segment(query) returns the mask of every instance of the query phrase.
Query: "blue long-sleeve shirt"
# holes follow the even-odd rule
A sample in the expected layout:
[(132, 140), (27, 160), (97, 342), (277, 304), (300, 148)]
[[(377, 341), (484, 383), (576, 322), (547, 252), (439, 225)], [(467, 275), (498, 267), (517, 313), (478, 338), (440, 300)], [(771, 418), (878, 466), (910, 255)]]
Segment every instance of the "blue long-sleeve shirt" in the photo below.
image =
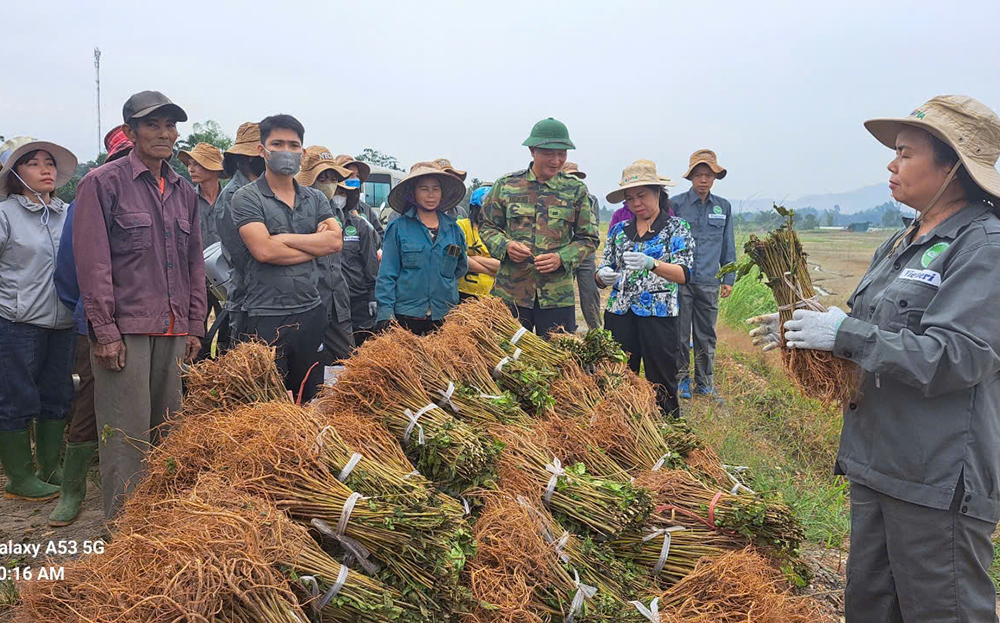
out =
[(87, 335), (87, 324), (82, 302), (80, 300), (80, 293), (73, 250), (73, 219), (75, 202), (71, 202), (68, 208), (62, 231), (61, 240), (56, 259), (56, 267), (54, 277), (56, 290), (60, 300), (64, 305), (73, 311), (73, 327), (79, 335)]
[(438, 214), (439, 222), (437, 237), (433, 239), (427, 227), (422, 224), (416, 215), (416, 208), (411, 208), (407, 213), (389, 223), (383, 243), (383, 253), (375, 288), (375, 297), (378, 304), (377, 321), (387, 320), (397, 315), (438, 320), (444, 317), (451, 308), (459, 303), (458, 279), (466, 274), (468, 267), (467, 248), (464, 234), (455, 219), (442, 212)]

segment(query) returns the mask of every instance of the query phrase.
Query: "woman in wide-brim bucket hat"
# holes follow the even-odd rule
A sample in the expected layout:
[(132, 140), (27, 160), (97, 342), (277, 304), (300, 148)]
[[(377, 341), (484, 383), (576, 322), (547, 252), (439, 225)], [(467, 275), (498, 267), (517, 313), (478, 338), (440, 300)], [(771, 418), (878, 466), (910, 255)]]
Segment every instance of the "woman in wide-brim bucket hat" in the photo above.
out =
[[(63, 477), (60, 463), (65, 426), (73, 396), (72, 370), (75, 357), (76, 337), (72, 329), (72, 311), (60, 301), (54, 282), (55, 266), (68, 206), (55, 195), (55, 191), (72, 177), (78, 161), (69, 150), (54, 143), (21, 136), (0, 144), (0, 194), (7, 198), (0, 202), (0, 351), (4, 360), (0, 374), (0, 464), (6, 477), (3, 497), (30, 500), (43, 500), (58, 496)], [(35, 455), (33, 460), (29, 430), (34, 421)]]
[(468, 263), (465, 236), (454, 218), (443, 212), (459, 203), (465, 195), (465, 185), (455, 176), (446, 172), (437, 164), (431, 161), (414, 163), (407, 177), (390, 192), (387, 203), (402, 216), (390, 222), (385, 231), (383, 253), (375, 288), (377, 306), (376, 331), (381, 330), (394, 318), (404, 327), (420, 336), (439, 327), (450, 309), (459, 303), (458, 280), (467, 273)]
[(635, 217), (610, 227), (595, 278), (600, 287), (612, 287), (604, 315), (604, 326), (629, 355), (629, 367), (637, 373), (644, 365), (646, 378), (656, 386), (658, 404), (665, 415), (679, 416), (677, 393), (678, 362), (680, 349), (678, 319), (678, 284), (688, 282), (694, 259), (694, 242), (687, 224), (672, 215), (666, 189), (674, 184), (658, 174), (654, 162), (647, 160), (637, 160), (624, 169), (617, 189), (607, 194), (608, 203), (618, 203), (627, 200)]
[[(891, 195), (919, 213), (914, 223), (882, 244), (849, 302), (850, 316), (835, 308), (825, 313), (797, 310), (783, 328), (786, 347), (825, 350), (859, 365), (859, 387), (845, 410), (836, 470), (851, 482), (851, 537), (845, 605), (847, 621), (996, 621), (996, 595), (989, 571), (994, 553), (991, 537), (1000, 518), (1000, 455), (995, 446), (1000, 434), (1000, 315), (994, 311), (1000, 298), (1000, 217), (1000, 176), (995, 168), (1000, 152), (1000, 118), (973, 97), (939, 95), (904, 117), (872, 119), (864, 124), (874, 137), (897, 153), (888, 165)], [(780, 344), (776, 318), (757, 318), (756, 341)]]

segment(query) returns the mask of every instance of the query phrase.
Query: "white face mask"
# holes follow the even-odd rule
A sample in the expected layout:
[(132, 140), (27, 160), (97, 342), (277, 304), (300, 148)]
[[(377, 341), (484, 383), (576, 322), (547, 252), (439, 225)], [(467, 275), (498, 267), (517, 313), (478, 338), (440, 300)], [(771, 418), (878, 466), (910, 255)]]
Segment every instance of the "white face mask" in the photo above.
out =
[(332, 200), (333, 205), (338, 209), (342, 210), (346, 207), (347, 201), (347, 197), (343, 195), (335, 195)]

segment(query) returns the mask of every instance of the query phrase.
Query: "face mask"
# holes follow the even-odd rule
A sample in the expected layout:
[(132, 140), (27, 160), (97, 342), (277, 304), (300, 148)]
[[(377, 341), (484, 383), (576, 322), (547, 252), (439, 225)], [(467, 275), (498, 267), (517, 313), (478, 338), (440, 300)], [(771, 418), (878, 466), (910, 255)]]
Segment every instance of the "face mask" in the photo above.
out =
[(342, 210), (346, 207), (347, 201), (347, 197), (343, 195), (335, 195), (332, 199), (332, 203), (337, 209)]
[(270, 158), (266, 161), (268, 168), (281, 175), (293, 175), (299, 172), (302, 152), (278, 151), (270, 151), (265, 148), (264, 150)]
[(338, 185), (337, 183), (333, 182), (329, 182), (325, 183), (319, 183), (314, 186), (322, 192), (329, 199), (335, 200), (335, 195)]

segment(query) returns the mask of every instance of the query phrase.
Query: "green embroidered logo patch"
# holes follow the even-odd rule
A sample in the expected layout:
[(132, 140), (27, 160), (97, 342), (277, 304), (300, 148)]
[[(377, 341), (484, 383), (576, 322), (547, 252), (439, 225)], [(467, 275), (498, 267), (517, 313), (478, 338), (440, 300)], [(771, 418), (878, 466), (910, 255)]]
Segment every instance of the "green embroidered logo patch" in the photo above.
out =
[(921, 263), (922, 267), (926, 268), (950, 246), (948, 242), (940, 242), (935, 244), (925, 251), (921, 259)]
[(723, 209), (718, 205), (714, 205), (713, 210), (714, 214), (721, 214), (723, 213)]
[(357, 234), (357, 230), (353, 225), (349, 225), (344, 229), (344, 234), (351, 236), (355, 235)]

